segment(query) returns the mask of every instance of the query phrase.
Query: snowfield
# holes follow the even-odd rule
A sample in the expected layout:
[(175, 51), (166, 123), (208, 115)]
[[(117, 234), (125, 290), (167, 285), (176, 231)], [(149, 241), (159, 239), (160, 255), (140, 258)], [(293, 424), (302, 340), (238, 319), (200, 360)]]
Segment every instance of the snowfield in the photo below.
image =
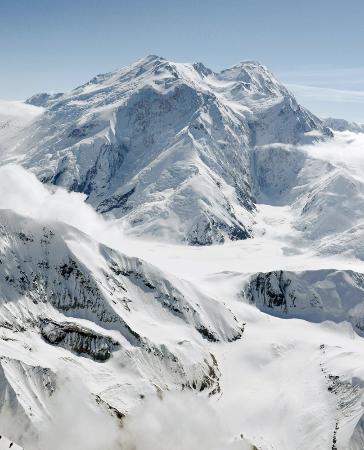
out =
[(216, 74), (201, 64), (178, 64), (152, 55), (124, 69), (99, 76), (68, 94), (37, 94), (22, 105), (0, 103), (0, 432), (28, 450), (172, 450), (360, 450), (364, 448), (364, 144), (364, 134), (340, 121), (341, 131), (332, 131), (334, 120), (323, 122), (297, 104), (293, 96), (260, 64), (248, 61)]

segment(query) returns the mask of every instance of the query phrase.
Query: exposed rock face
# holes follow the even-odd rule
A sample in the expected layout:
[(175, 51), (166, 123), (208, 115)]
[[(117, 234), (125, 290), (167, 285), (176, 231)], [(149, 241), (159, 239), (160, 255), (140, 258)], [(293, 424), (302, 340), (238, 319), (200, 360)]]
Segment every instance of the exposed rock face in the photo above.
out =
[(364, 334), (364, 275), (348, 270), (344, 271), (332, 270), (317, 270), (300, 272), (278, 271), (254, 274), (249, 278), (244, 291), (246, 297), (250, 303), (254, 304), (264, 312), (282, 317), (291, 317), (300, 318), (316, 322), (327, 320), (332, 320), (336, 322), (349, 321), (359, 334)]
[[(211, 306), (219, 309), (222, 313), (220, 320), (226, 315), (226, 326), (234, 316), (216, 302), (191, 292), (190, 299), (174, 282), (173, 277), (164, 278), (161, 272), (136, 258), (128, 258), (104, 246), (100, 246), (100, 273), (96, 274), (88, 268), (87, 261), (80, 260), (68, 247), (62, 237), (62, 229), (40, 226), (30, 219), (26, 219), (3, 210), (1, 226), (3, 237), (3, 243), (0, 249), (1, 261), (7, 261), (0, 264), (0, 275), (2, 282), (0, 293), (6, 301), (13, 301), (17, 298), (25, 297), (31, 301), (36, 309), (38, 304), (48, 304), (64, 315), (92, 318), (104, 327), (118, 329), (129, 341), (143, 346), (143, 339), (136, 331), (131, 329), (125, 318), (132, 314), (134, 302), (140, 301), (138, 297), (134, 298), (134, 289), (138, 289), (142, 295), (152, 299), (155, 306), (162, 309), (188, 324), (192, 324), (198, 330), (207, 330), (202, 334), (216, 341), (235, 338), (240, 335), (241, 326), (237, 322), (235, 328), (228, 331), (229, 325), (223, 335), (204, 314)], [(72, 332), (72, 325), (60, 324), (52, 324), (60, 332)], [(23, 323), (8, 311), (9, 320), (19, 326)], [(73, 331), (77, 333), (83, 330), (76, 327)]]
[[(362, 380), (338, 375), (332, 372), (330, 357), (332, 347), (326, 346), (322, 343), (320, 350), (322, 357), (320, 364), (320, 369), (327, 385), (327, 389), (331, 396), (335, 406), (335, 420), (332, 429), (332, 438), (331, 449), (336, 450), (343, 448), (347, 448), (351, 450), (358, 450), (363, 445), (363, 415), (362, 396), (363, 384)], [(351, 437), (349, 443), (347, 441), (348, 427), (350, 431)]]
[(112, 351), (117, 349), (119, 347), (119, 343), (111, 338), (94, 332), (77, 324), (64, 322), (60, 323), (48, 320), (43, 320), (40, 325), (41, 336), (50, 344), (57, 345), (70, 350), (78, 355), (86, 355), (97, 361), (105, 361), (110, 358)]

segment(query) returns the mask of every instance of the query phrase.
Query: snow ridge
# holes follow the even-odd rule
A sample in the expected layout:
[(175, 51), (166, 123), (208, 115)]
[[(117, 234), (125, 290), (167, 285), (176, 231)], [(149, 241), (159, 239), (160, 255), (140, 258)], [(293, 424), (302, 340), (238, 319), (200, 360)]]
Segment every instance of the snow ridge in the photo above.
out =
[(40, 94), (29, 99), (26, 103), (44, 106), (44, 112), (34, 124), (23, 130), (23, 137), (14, 150), (18, 162), (33, 170), (43, 182), (55, 184), (87, 195), (87, 201), (99, 211), (120, 219), (126, 230), (132, 234), (197, 245), (203, 245), (245, 239), (253, 235), (255, 200), (252, 192), (251, 149), (258, 145), (277, 143), (293, 144), (307, 142), (332, 136), (331, 132), (314, 116), (298, 104), (291, 93), (275, 79), (265, 67), (255, 62), (245, 62), (216, 74), (201, 63), (189, 64), (173, 63), (153, 54), (125, 68), (97, 76), (85, 84), (66, 94)]

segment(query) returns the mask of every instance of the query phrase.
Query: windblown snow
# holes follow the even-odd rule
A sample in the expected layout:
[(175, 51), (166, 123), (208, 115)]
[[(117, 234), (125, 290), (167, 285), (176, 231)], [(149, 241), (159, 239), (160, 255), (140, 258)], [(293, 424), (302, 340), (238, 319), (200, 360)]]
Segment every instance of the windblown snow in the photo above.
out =
[(23, 446), (28, 450), (134, 450), (358, 450), (364, 448), (364, 246), (364, 133), (332, 118), (323, 122), (301, 106), (264, 66), (247, 61), (216, 74), (201, 64), (179, 64), (151, 55), (126, 68), (98, 76), (67, 94), (37, 94), (24, 103), (0, 102), (0, 382), (0, 448)]

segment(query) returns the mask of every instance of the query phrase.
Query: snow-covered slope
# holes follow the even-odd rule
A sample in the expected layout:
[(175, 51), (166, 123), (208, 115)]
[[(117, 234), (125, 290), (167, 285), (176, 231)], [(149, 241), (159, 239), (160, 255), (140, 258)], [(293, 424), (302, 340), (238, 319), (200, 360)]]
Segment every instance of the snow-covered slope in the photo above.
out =
[(16, 159), (35, 172), (41, 180), (87, 194), (87, 201), (100, 212), (120, 218), (128, 230), (134, 234), (194, 244), (220, 243), (228, 239), (234, 240), (245, 239), (253, 234), (255, 204), (251, 189), (251, 150), (255, 145), (310, 142), (332, 134), (321, 121), (299, 105), (294, 98), (273, 76), (264, 66), (254, 62), (245, 62), (219, 73), (214, 73), (201, 64), (187, 64), (173, 63), (152, 55), (120, 70), (97, 76), (87, 83), (68, 93), (52, 95), (40, 94), (28, 100), (30, 104), (45, 107), (44, 112), (35, 123), (22, 132), (24, 139), (13, 149), (16, 155), (23, 151), (24, 157)]
[[(0, 431), (31, 450), (60, 449), (66, 445), (81, 450), (119, 449), (125, 439), (140, 450), (169, 450), (175, 440), (183, 442), (177, 449), (194, 450), (192, 436), (197, 436), (201, 450), (239, 450), (252, 448), (246, 440), (262, 450), (357, 449), (363, 447), (363, 406), (364, 354), (362, 332), (363, 264), (339, 257), (316, 257), (310, 247), (296, 246), (302, 232), (293, 227), (296, 212), (285, 205), (258, 205), (256, 238), (217, 246), (190, 247), (124, 237), (114, 222), (97, 223), (97, 217), (85, 213), (80, 198), (79, 217), (75, 217), (75, 194), (49, 193), (46, 187), (21, 171), (15, 172), (23, 183), (15, 184), (3, 168), (0, 175), (9, 188), (1, 184), (5, 197), (0, 199), (0, 222), (1, 226), (0, 247), (0, 397)], [(90, 231), (97, 240), (76, 228), (59, 221), (60, 217)], [(38, 198), (26, 197), (26, 191), (30, 191)], [(69, 220), (62, 211), (67, 204)], [(139, 430), (147, 430), (148, 440)]]
[[(0, 395), (2, 399), (0, 412), (4, 417), (12, 414), (34, 433), (48, 414), (45, 397), (57, 389), (60, 370), (71, 370), (74, 364), (78, 364), (78, 375), (84, 377), (88, 392), (123, 416), (138, 398), (156, 390), (177, 389), (192, 389), (213, 395), (220, 391), (219, 382), (220, 372), (215, 358), (203, 342), (232, 342), (243, 337), (244, 325), (225, 305), (205, 295), (189, 284), (168, 275), (136, 258), (130, 258), (97, 243), (73, 228), (59, 223), (42, 223), (18, 215), (8, 210), (0, 210), (0, 299), (1, 341), (0, 358), (1, 372)], [(4, 419), (1, 431), (14, 435), (14, 430), (6, 431), (10, 425)]]
[(39, 93), (34, 95), (25, 101), (25, 104), (32, 105), (38, 107), (46, 107), (51, 101), (55, 100), (63, 95), (63, 93), (47, 94), (49, 93)]
[(327, 269), (301, 272), (277, 271), (255, 274), (250, 277), (244, 289), (245, 296), (250, 303), (254, 304), (263, 311), (281, 317), (295, 317), (316, 322), (327, 320), (338, 322), (346, 321), (351, 323), (356, 331), (362, 335), (364, 331), (364, 275), (356, 272), (331, 270)]
[(19, 446), (13, 442), (12, 442), (4, 436), (0, 436), (0, 449), (3, 450), (7, 450), (10, 448), (14, 450), (22, 450), (20, 446)]
[(256, 147), (253, 153), (253, 165), (254, 193), (258, 204), (263, 203), (276, 206), (286, 206), (291, 210), (294, 227), (302, 233), (300, 237), (302, 243), (306, 238), (310, 241), (316, 241), (320, 245), (325, 243), (325, 239), (332, 242), (340, 239), (343, 233), (351, 233), (355, 227), (361, 227), (364, 219), (364, 179), (362, 175), (364, 142), (360, 134), (356, 135), (352, 133), (337, 133), (333, 140), (314, 145), (300, 146), (267, 145)]
[[(1, 234), (0, 295), (1, 300), (0, 373), (0, 430), (30, 449), (46, 449), (59, 432), (60, 444), (70, 442), (64, 427), (73, 425), (80, 437), (79, 448), (100, 450), (106, 442), (114, 450), (133, 429), (133, 413), (146, 423), (151, 441), (157, 438), (161, 449), (168, 450), (171, 440), (164, 441), (150, 418), (159, 406), (150, 401), (156, 396), (165, 399), (167, 410), (157, 423), (164, 420), (173, 427), (161, 430), (174, 440), (174, 422), (167, 418), (187, 401), (182, 421), (201, 420), (202, 430), (196, 430), (202, 450), (251, 449), (245, 438), (261, 449), (299, 450), (314, 449), (356, 449), (363, 445), (362, 394), (364, 352), (362, 340), (345, 321), (350, 321), (361, 332), (363, 293), (363, 275), (347, 270), (288, 271), (253, 274), (230, 272), (224, 258), (225, 246), (193, 249), (179, 246), (180, 250), (189, 254), (189, 281), (185, 281), (135, 257), (129, 257), (98, 242), (73, 227), (57, 221), (34, 219), (3, 209), (0, 213)], [(202, 418), (199, 404), (194, 405), (195, 411), (189, 410), (189, 396), (168, 400), (168, 391), (192, 392), (204, 402), (208, 402), (222, 422), (226, 443), (212, 448), (199, 434), (213, 417)], [(154, 259), (178, 274), (181, 255), (174, 253), (174, 258), (153, 243), (140, 242), (140, 248), (127, 238), (119, 243), (138, 254), (144, 246), (152, 246)], [(101, 430), (95, 425), (95, 434), (89, 433), (95, 443), (88, 445), (87, 433), (78, 427), (96, 419), (110, 436), (96, 439)], [(263, 265), (254, 254), (254, 239), (240, 243), (255, 264)], [(215, 269), (208, 266), (211, 250), (221, 255), (214, 258)], [(206, 267), (193, 257), (192, 249), (203, 257)], [(125, 425), (121, 432), (116, 425), (121, 419)], [(139, 438), (141, 450), (150, 448)], [(76, 420), (71, 412), (76, 408), (79, 416)], [(142, 415), (143, 408), (149, 413), (148, 420)], [(241, 257), (234, 262), (241, 267)]]

